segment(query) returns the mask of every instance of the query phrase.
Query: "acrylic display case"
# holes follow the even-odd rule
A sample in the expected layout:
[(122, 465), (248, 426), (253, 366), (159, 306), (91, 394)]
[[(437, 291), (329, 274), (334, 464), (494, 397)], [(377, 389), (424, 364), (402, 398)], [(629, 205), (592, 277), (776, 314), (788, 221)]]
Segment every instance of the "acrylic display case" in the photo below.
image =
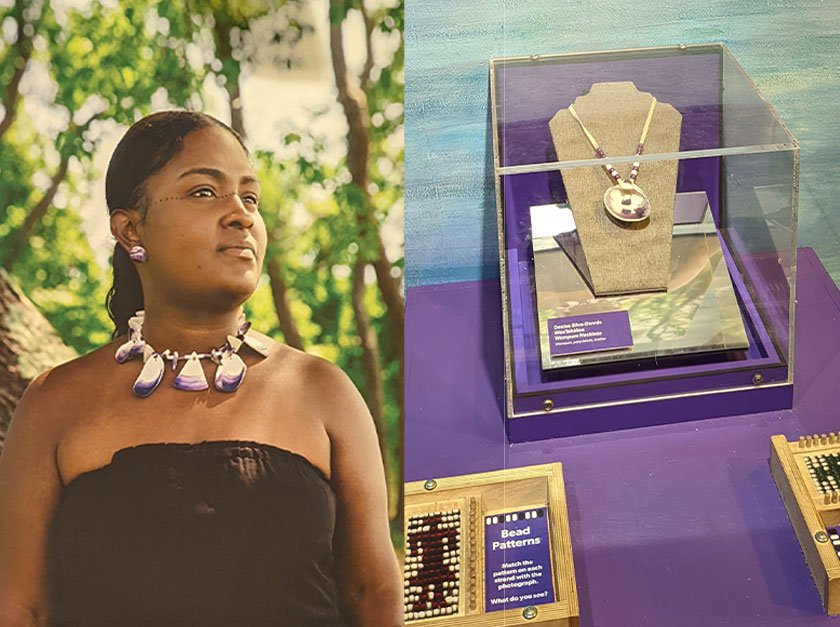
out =
[[(505, 349), (507, 437), (519, 441), (790, 407), (792, 402), (792, 363), (799, 149), (795, 139), (725, 46), (715, 44), (494, 59), (489, 66)], [(650, 206), (643, 220), (626, 221), (619, 213), (640, 197)], [(618, 218), (604, 209), (611, 204), (605, 191), (620, 181)], [(645, 196), (626, 193), (632, 169)], [(646, 139), (641, 155), (636, 148), (644, 134)]]

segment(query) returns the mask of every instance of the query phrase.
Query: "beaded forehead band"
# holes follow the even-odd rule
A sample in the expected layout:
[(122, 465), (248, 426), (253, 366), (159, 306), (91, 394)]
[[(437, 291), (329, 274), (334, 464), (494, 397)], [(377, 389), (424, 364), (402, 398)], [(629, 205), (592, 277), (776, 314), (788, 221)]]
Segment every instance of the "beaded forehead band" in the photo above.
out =
[[(152, 206), (159, 203), (167, 201), (176, 200), (182, 200), (190, 198), (191, 196), (189, 193), (184, 195), (170, 196), (158, 199), (152, 202), (149, 206)], [(215, 197), (214, 200), (220, 200), (234, 196), (239, 194), (236, 192), (231, 192), (226, 194)]]

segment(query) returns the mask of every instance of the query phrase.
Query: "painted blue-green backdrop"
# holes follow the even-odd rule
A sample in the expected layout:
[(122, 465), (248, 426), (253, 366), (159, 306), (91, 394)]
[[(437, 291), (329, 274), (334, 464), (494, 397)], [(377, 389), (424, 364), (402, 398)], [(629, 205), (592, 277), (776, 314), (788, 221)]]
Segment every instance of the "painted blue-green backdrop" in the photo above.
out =
[(488, 61), (490, 57), (713, 42), (725, 42), (801, 143), (799, 246), (813, 246), (836, 281), (840, 281), (840, 53), (840, 0), (808, 1), (749, 0), (692, 2), (675, 0), (639, 0), (635, 2), (531, 0), (473, 0), (465, 3), (448, 0), (407, 0), (405, 17), (406, 59), (406, 281), (408, 287), (498, 276), (492, 170), (492, 147), (489, 132)]

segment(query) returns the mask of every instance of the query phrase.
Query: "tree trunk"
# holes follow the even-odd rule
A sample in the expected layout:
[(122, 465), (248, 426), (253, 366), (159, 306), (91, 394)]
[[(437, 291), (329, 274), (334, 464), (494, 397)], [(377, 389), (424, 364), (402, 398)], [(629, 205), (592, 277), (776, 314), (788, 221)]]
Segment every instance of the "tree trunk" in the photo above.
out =
[[(400, 412), (397, 457), (399, 465), (398, 482), (403, 483), (404, 468), (404, 300), (400, 292), (398, 283), (391, 274), (392, 264), (387, 258), (378, 225), (372, 215), (368, 188), (369, 128), (367, 95), (362, 87), (351, 83), (346, 62), (341, 21), (330, 26), (330, 47), (333, 70), (340, 103), (348, 124), (348, 166), (353, 182), (361, 191), (364, 199), (363, 206), (358, 208), (360, 237), (365, 240), (368, 234), (375, 236), (376, 244), (376, 255), (372, 261), (392, 332), (394, 349), (393, 357), (397, 360), (399, 368), (396, 384), (396, 395)], [(371, 66), (371, 51), (370, 39), (372, 28), (366, 17), (366, 48), (368, 55), (359, 85), (366, 85)], [(398, 489), (398, 499), (392, 510), (398, 516), (402, 517), (403, 503), (403, 491)], [(334, 6), (337, 0), (331, 0)]]
[[(378, 438), (383, 464), (386, 469), (386, 475), (390, 477), (386, 434), (387, 430), (384, 419), (384, 394), (381, 373), (381, 367), (377, 337), (371, 326), (364, 300), (365, 293), (364, 274), (367, 263), (359, 256), (354, 265), (352, 273), (352, 287), (351, 300), (357, 332), (360, 339), (363, 353), (362, 361), (365, 380), (363, 395), (372, 415)], [(389, 498), (389, 502), (393, 503), (393, 499)]]
[(353, 182), (361, 191), (365, 200), (364, 206), (359, 208), (360, 229), (362, 233), (369, 232), (375, 235), (377, 244), (376, 255), (372, 262), (376, 271), (377, 283), (382, 294), (388, 315), (389, 323), (394, 332), (394, 339), (397, 357), (402, 361), (403, 352), (404, 302), (398, 283), (391, 274), (392, 266), (386, 255), (377, 224), (371, 214), (368, 189), (368, 167), (369, 143), (367, 97), (364, 91), (357, 85), (353, 85), (349, 79), (345, 56), (341, 23), (330, 25), (330, 46), (333, 69), (338, 93), (338, 98), (348, 123), (348, 166)]
[[(377, 232), (380, 249), (380, 253), (373, 263), (377, 276), (388, 274), (389, 281), (379, 280), (379, 286), (389, 314), (389, 321), (393, 336), (393, 355), (388, 356), (397, 360), (398, 370), (395, 382), (395, 388), (397, 404), (400, 412), (396, 456), (398, 467), (398, 479), (402, 483), (404, 475), (404, 451), (405, 407), (404, 394), (405, 372), (404, 345), (404, 310), (403, 299), (397, 288), (396, 283), (390, 276), (391, 265), (385, 256), (383, 243)], [(398, 494), (397, 511), (401, 516), (404, 500), (404, 495), (401, 489)]]
[(280, 329), (287, 345), (300, 350), (304, 350), (304, 344), (295, 324), (288, 304), (287, 287), (281, 270), (280, 263), (277, 257), (272, 257), (267, 262), (267, 273), (269, 277), (271, 290)]
[[(267, 260), (266, 268), (279, 325), (286, 343), (293, 348), (304, 350), (304, 344), (292, 315), (288, 299), (288, 287), (282, 274), (280, 259), (273, 257)], [(228, 95), (232, 129), (245, 139), (244, 111), (240, 83), (240, 65), (235, 61), (233, 75), (226, 77), (225, 89)], [(218, 14), (214, 15), (215, 23), (214, 34), (217, 58), (224, 64), (233, 62), (231, 40), (231, 26)], [(274, 238), (273, 232), (268, 231), (268, 250), (277, 250), (276, 246), (271, 245)]]
[[(3, 117), (0, 121), (0, 139), (11, 126), (15, 114), (17, 103), (20, 97), (19, 86), (33, 51), (33, 41), (35, 30), (37, 30), (38, 20), (30, 23), (25, 22), (23, 15), (25, 8), (31, 3), (26, 0), (16, 0), (11, 13), (17, 25), (18, 38), (9, 53), (10, 57), (14, 59), (15, 68), (11, 78), (5, 87), (3, 103), (4, 111)], [(27, 35), (24, 28), (29, 23), (33, 28), (31, 34)]]
[(217, 58), (225, 65), (233, 69), (233, 74), (225, 74), (226, 81), (224, 86), (228, 96), (231, 119), (231, 126), (242, 138), (246, 137), (239, 79), (240, 75), (240, 63), (234, 60), (232, 55), (231, 32), (231, 26), (219, 12), (214, 12), (215, 29), (214, 34)]
[(23, 224), (7, 238), (6, 252), (1, 264), (5, 270), (10, 272), (22, 253), (36, 227), (43, 218), (50, 207), (60, 185), (66, 177), (68, 170), (70, 155), (65, 153), (62, 157), (58, 168), (51, 180), (50, 185), (44, 195), (27, 216)]
[(0, 270), (0, 449), (5, 438), (11, 418), (19, 400), (27, 385), (40, 373), (75, 356), (74, 351), (65, 345), (50, 324), (22, 292), (17, 289), (6, 273)]
[(226, 89), (229, 99), (231, 118), (231, 127), (244, 139), (246, 136), (239, 78), (237, 74), (237, 80), (226, 83)]

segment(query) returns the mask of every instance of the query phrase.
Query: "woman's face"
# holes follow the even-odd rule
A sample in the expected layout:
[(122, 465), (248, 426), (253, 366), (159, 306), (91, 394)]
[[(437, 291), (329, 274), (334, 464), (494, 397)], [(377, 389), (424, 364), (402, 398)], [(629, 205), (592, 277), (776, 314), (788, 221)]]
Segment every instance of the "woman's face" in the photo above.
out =
[(266, 249), (266, 228), (258, 209), (260, 187), (245, 151), (234, 136), (224, 128), (212, 126), (195, 131), (187, 136), (178, 155), (146, 181), (147, 214), (137, 228), (139, 239), (148, 252), (148, 260), (139, 267), (146, 298), (158, 295), (187, 306), (196, 304), (226, 306), (243, 302), (256, 290)]

